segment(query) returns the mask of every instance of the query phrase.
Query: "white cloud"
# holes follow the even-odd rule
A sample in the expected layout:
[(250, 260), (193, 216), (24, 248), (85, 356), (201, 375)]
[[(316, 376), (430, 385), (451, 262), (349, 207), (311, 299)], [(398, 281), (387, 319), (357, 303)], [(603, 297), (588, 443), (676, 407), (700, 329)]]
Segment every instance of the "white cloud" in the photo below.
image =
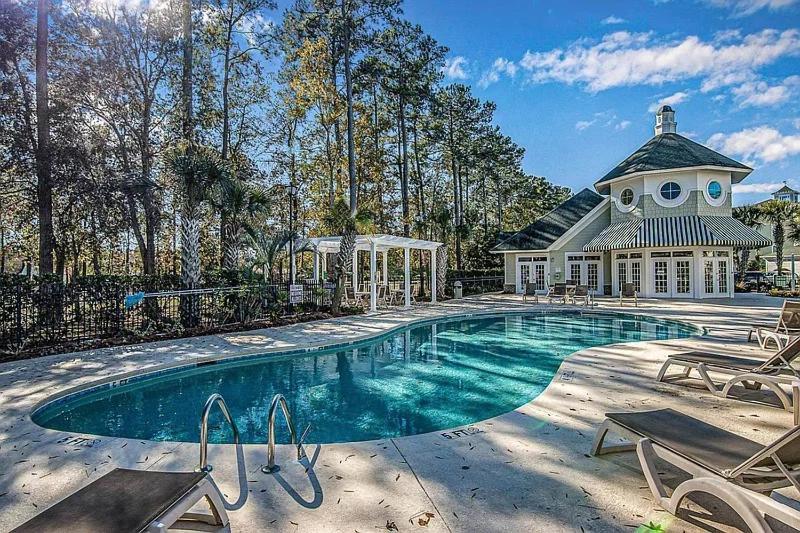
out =
[(799, 0), (705, 0), (710, 4), (717, 7), (727, 8), (732, 10), (734, 16), (743, 16), (750, 15), (762, 9), (766, 9), (773, 11), (788, 7), (796, 3)]
[(594, 120), (588, 121), (582, 120), (584, 121), (578, 121), (575, 125), (575, 129), (578, 131), (582, 131), (589, 128), (590, 127), (596, 123), (597, 121), (595, 118)]
[(634, 33), (623, 31), (606, 34), (599, 43), (580, 38), (565, 49), (558, 48), (543, 52), (526, 52), (518, 64), (529, 73), (530, 80), (535, 83), (557, 82), (584, 85), (591, 93), (615, 87), (637, 85), (654, 85), (692, 78), (701, 78), (709, 85), (703, 89), (708, 90), (745, 79), (747, 75), (788, 55), (800, 55), (800, 30), (794, 29), (782, 31), (767, 29), (759, 32), (737, 37), (730, 37), (732, 41), (723, 43), (703, 40), (696, 36), (689, 36), (677, 41), (658, 40), (653, 33)]
[(660, 99), (656, 102), (652, 103), (648, 108), (648, 112), (652, 113), (656, 111), (661, 105), (666, 105), (675, 106), (687, 100), (690, 96), (687, 91), (678, 91), (678, 92)]
[(623, 18), (612, 15), (607, 17), (601, 21), (601, 24), (606, 25), (611, 25), (622, 24), (626, 22), (627, 22), (627, 20)]
[(786, 78), (783, 82), (778, 85), (770, 86), (766, 81), (757, 81), (747, 82), (735, 87), (731, 91), (739, 104), (740, 107), (756, 107), (773, 106), (788, 101), (800, 86), (800, 76), (794, 75)]
[(745, 184), (741, 183), (732, 185), (732, 192), (740, 194), (770, 194), (781, 188), (784, 184), (781, 182), (777, 183), (751, 183)]
[(468, 62), (466, 58), (462, 56), (455, 56), (455, 57), (446, 59), (443, 71), (447, 78), (463, 80), (469, 78), (466, 68)]
[(775, 128), (764, 125), (739, 131), (729, 134), (715, 133), (708, 139), (707, 144), (711, 147), (725, 154), (744, 157), (746, 161), (752, 162), (756, 159), (766, 162), (778, 161), (794, 155), (800, 154), (800, 135), (784, 135)]
[(624, 130), (628, 128), (632, 123), (628, 120), (621, 120), (615, 127), (615, 129), (620, 130)]
[(494, 83), (498, 82), (502, 73), (511, 78), (515, 77), (518, 71), (518, 67), (517, 64), (502, 57), (498, 57), (493, 63), (491, 68), (482, 75), (478, 83), (480, 87), (485, 88)]

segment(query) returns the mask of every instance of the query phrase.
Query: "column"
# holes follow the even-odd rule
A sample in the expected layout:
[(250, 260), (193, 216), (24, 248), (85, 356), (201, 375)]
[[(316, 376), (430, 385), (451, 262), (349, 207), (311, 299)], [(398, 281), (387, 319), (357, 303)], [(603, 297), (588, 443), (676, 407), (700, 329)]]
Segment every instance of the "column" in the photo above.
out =
[(388, 286), (388, 250), (384, 250), (382, 256), (382, 285)]
[(292, 253), (290, 257), (290, 282), (291, 284), (295, 284), (296, 279), (296, 254)]
[(313, 253), (313, 279), (318, 282), (320, 278), (320, 257), (318, 251), (314, 250)]
[(376, 280), (377, 272), (376, 264), (377, 262), (377, 250), (375, 242), (373, 241), (370, 246), (370, 305), (371, 311), (377, 311), (377, 303), (376, 299), (377, 295), (377, 278)]
[(352, 270), (352, 279), (354, 294), (358, 289), (358, 251), (356, 248), (353, 253)]
[(411, 307), (411, 294), (410, 253), (410, 248), (404, 248), (404, 296), (405, 308), (407, 309)]
[(431, 249), (431, 260), (430, 264), (431, 270), (431, 302), (436, 304), (437, 300), (437, 249)]

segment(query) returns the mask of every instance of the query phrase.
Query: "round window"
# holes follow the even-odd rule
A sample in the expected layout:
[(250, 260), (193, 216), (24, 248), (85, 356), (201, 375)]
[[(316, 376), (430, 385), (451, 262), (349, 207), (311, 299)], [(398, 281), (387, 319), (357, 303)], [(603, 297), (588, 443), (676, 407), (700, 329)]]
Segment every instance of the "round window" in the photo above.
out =
[(621, 192), (620, 199), (621, 203), (625, 206), (629, 206), (633, 201), (634, 195), (632, 189), (626, 188)]
[(715, 200), (719, 199), (722, 195), (722, 189), (721, 184), (717, 181), (710, 181), (707, 186), (707, 190), (709, 197)]
[(674, 182), (667, 182), (662, 185), (660, 189), (660, 193), (663, 198), (667, 200), (674, 200), (678, 198), (681, 193), (681, 189), (680, 185)]

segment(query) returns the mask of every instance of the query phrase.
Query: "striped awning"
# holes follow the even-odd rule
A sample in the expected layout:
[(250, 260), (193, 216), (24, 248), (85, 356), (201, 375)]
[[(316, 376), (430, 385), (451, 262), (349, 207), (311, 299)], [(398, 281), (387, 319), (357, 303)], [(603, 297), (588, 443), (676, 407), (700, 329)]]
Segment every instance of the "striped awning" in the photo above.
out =
[(731, 217), (693, 216), (683, 216), (635, 220), (631, 219), (609, 226), (583, 247), (586, 252), (641, 248), (699, 246), (727, 246), (753, 249), (772, 245), (772, 241), (755, 230)]

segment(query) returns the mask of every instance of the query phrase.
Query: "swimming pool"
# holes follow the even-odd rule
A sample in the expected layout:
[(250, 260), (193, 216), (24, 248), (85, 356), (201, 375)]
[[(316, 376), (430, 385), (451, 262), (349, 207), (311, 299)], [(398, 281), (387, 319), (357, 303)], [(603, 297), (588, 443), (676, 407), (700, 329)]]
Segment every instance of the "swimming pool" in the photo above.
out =
[[(613, 313), (564, 311), (453, 318), (414, 326), (360, 343), (309, 352), (244, 357), (208, 365), (198, 365), (123, 380), (86, 389), (46, 404), (32, 414), (33, 422), (48, 428), (72, 432), (150, 440), (199, 442), (199, 415), (206, 398), (216, 391), (223, 395), (240, 430), (242, 443), (264, 443), (268, 432), (266, 416), (273, 394), (284, 393), (299, 432), (309, 423), (313, 426), (307, 442), (324, 443), (358, 441), (417, 434), (471, 424), (512, 410), (530, 401), (547, 387), (565, 356), (584, 348), (612, 343), (687, 337), (701, 332), (690, 325), (647, 317)], [(232, 434), (217, 410), (212, 411), (209, 429), (210, 442), (232, 442)], [(284, 427), (279, 429), (277, 441), (288, 438)]]

